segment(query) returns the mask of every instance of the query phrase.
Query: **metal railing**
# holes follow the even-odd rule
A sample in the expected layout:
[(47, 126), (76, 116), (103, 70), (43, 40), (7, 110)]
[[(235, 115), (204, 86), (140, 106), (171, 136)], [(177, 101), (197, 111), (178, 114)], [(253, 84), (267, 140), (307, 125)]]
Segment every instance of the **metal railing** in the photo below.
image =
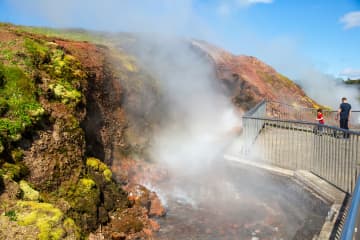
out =
[(346, 219), (341, 236), (341, 240), (346, 240), (359, 239), (360, 237), (360, 232), (357, 230), (360, 230), (359, 226), (360, 224), (359, 219), (360, 221), (360, 213), (359, 209), (360, 205), (360, 178), (358, 178), (353, 194), (351, 203), (347, 218)]
[[(354, 191), (356, 182), (360, 172), (360, 132), (352, 130), (346, 130), (331, 126), (318, 124), (314, 122), (314, 115), (316, 118), (316, 109), (302, 108), (301, 112), (296, 112), (293, 107), (285, 104), (280, 105), (280, 103), (263, 101), (243, 116), (243, 128), (244, 148), (242, 152), (249, 158), (284, 168), (295, 170), (307, 170), (317, 175), (347, 193), (351, 195), (353, 194), (351, 207), (353, 214), (349, 214), (347, 221), (351, 218), (351, 224), (345, 224), (343, 232), (348, 231), (354, 233), (354, 227), (353, 223), (359, 220), (359, 205), (352, 205), (360, 202), (360, 190)], [(306, 120), (311, 118), (312, 122)], [(301, 120), (296, 119), (298, 116)]]
[[(267, 116), (274, 119), (291, 120), (298, 120), (303, 121), (316, 122), (317, 108), (309, 108), (301, 106), (287, 104), (274, 101), (267, 101)], [(339, 122), (340, 121), (336, 120), (337, 111), (323, 109), (323, 113), (326, 125), (335, 126), (339, 126)], [(350, 116), (349, 123), (350, 129), (359, 130), (360, 128), (360, 111), (352, 111), (351, 118)]]

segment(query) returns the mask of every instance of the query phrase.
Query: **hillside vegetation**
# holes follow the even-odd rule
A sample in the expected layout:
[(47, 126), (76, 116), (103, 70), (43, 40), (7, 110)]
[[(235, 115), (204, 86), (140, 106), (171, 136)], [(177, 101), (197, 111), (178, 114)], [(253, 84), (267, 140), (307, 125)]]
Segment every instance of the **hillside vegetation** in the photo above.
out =
[[(127, 142), (125, 135), (128, 127), (122, 104), (123, 93), (117, 76), (127, 76), (136, 69), (135, 65), (129, 61), (130, 57), (120, 52), (110, 52), (105, 46), (98, 46), (85, 42), (70, 41), (38, 34), (24, 27), (18, 27), (3, 23), (0, 27), (0, 208), (0, 239), (85, 239), (90, 232), (95, 232), (101, 224), (110, 223), (108, 232), (104, 227), (101, 234), (108, 238), (113, 234), (119, 234), (129, 238), (146, 236), (144, 229), (152, 229), (147, 215), (150, 205), (146, 204), (140, 205), (129, 200), (121, 184), (115, 181), (112, 171), (103, 161), (111, 162), (113, 143), (121, 143), (119, 150), (123, 157), (137, 149)], [(115, 61), (119, 62), (117, 71), (111, 68), (110, 61)], [(122, 215), (121, 225), (118, 221), (115, 215)], [(114, 94), (108, 93), (109, 89), (113, 90)]]

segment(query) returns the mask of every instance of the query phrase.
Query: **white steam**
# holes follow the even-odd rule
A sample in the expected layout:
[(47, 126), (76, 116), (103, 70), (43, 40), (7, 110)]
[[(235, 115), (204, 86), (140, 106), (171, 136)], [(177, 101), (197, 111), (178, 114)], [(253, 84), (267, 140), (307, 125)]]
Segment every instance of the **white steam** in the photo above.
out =
[(220, 160), (223, 148), (228, 144), (231, 129), (239, 125), (239, 119), (234, 112), (234, 108), (231, 103), (229, 98), (222, 93), (219, 82), (216, 78), (213, 65), (198, 52), (194, 50), (190, 42), (172, 38), (143, 35), (134, 51), (142, 65), (160, 81), (164, 99), (167, 103), (166, 116), (161, 128), (155, 135), (152, 151), (154, 160), (166, 165), (176, 173), (197, 174), (207, 168), (216, 160)]

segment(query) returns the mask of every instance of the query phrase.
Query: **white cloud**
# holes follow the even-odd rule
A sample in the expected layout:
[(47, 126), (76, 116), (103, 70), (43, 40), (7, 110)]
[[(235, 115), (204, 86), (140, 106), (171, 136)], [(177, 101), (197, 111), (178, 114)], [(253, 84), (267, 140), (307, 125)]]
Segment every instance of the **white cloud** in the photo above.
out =
[(360, 69), (347, 68), (343, 70), (342, 70), (340, 74), (342, 76), (350, 78), (360, 78)]
[(350, 12), (344, 15), (340, 20), (340, 22), (344, 24), (344, 29), (348, 29), (356, 27), (360, 27), (360, 11), (353, 11), (355, 12)]

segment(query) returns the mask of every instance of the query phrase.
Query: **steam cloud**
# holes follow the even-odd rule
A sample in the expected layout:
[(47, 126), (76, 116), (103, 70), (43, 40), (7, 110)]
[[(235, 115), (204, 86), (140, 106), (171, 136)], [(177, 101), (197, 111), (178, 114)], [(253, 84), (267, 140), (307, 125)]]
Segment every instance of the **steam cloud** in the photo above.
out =
[(153, 76), (160, 81), (163, 94), (163, 100), (168, 103), (166, 107), (162, 129), (156, 135), (152, 153), (155, 160), (167, 165), (177, 173), (196, 174), (210, 166), (216, 158), (221, 158), (221, 152), (228, 143), (231, 129), (239, 125), (239, 121), (229, 100), (222, 92), (213, 67), (207, 59), (194, 49), (190, 41), (170, 37), (142, 35), (135, 49), (135, 54), (144, 68), (151, 72)]

